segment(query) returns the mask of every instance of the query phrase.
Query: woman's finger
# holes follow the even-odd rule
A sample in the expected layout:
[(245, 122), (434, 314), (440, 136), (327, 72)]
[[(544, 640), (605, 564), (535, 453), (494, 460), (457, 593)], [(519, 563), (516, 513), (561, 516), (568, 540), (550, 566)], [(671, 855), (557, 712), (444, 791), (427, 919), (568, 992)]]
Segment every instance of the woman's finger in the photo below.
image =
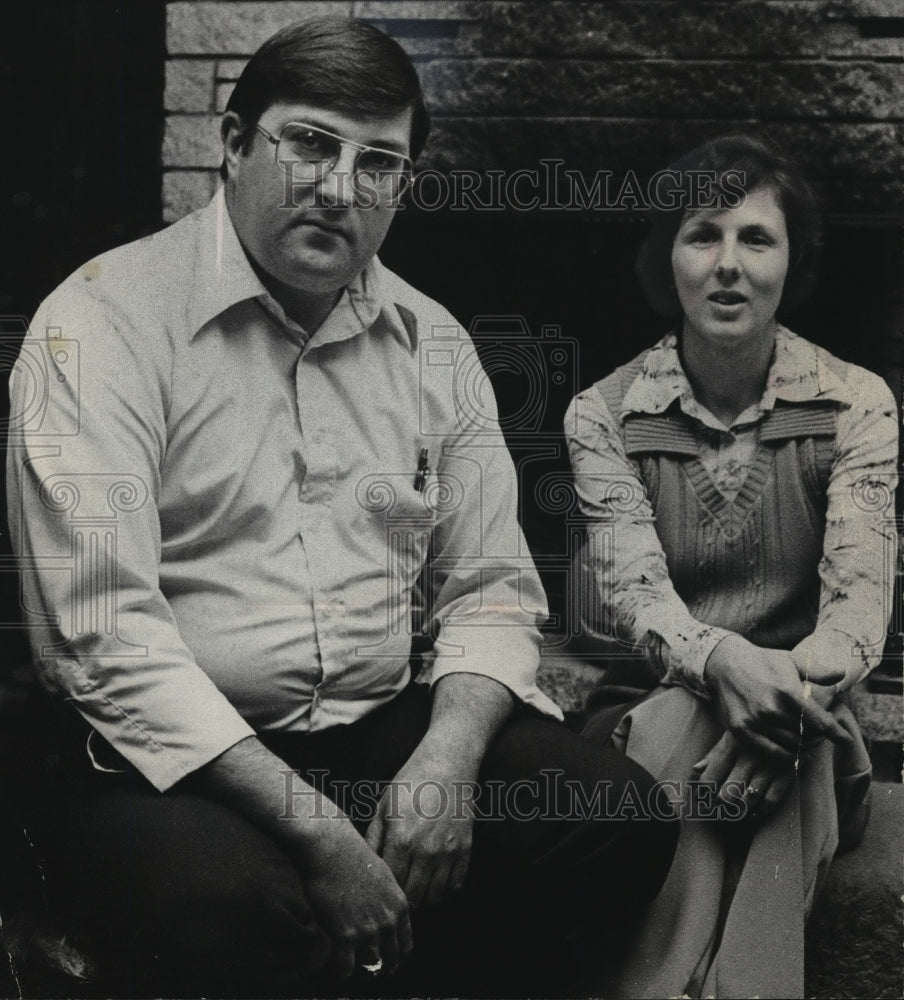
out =
[(778, 806), (785, 797), (792, 785), (796, 775), (796, 770), (791, 767), (786, 769), (780, 774), (774, 777), (770, 783), (767, 791), (763, 798), (763, 809), (766, 816)]
[(753, 730), (746, 730), (738, 734), (743, 744), (754, 749), (774, 761), (784, 762), (793, 760), (798, 754), (800, 747), (800, 737), (792, 744), (780, 744)]
[(800, 704), (801, 718), (804, 730), (819, 733), (835, 743), (850, 743), (852, 739), (851, 734), (839, 724), (833, 715), (826, 709), (820, 706), (816, 700), (810, 696), (810, 687), (808, 683), (805, 687), (805, 698)]
[[(717, 788), (721, 786), (734, 765), (737, 756), (738, 748), (737, 741), (731, 733), (725, 733), (710, 751), (704, 761), (698, 762), (704, 765), (698, 775), (698, 780), (713, 783)], [(699, 765), (694, 765), (696, 771)]]
[(758, 786), (755, 782), (755, 776), (759, 775), (759, 766), (754, 756), (747, 752), (740, 751), (737, 755), (735, 762), (729, 773), (719, 785), (719, 797), (727, 801), (733, 801), (737, 799), (737, 790), (741, 791), (749, 805), (751, 797), (757, 794)]

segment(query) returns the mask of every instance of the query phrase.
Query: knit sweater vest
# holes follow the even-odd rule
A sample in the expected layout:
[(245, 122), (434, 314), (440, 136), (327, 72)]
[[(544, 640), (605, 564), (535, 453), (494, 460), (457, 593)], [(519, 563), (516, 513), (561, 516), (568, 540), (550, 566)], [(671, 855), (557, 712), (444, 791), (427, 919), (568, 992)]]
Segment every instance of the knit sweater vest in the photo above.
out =
[[(701, 622), (728, 629), (763, 647), (790, 649), (815, 629), (820, 596), (819, 562), (822, 555), (826, 513), (826, 488), (835, 453), (836, 403), (789, 403), (779, 400), (763, 420), (756, 457), (741, 490), (730, 504), (718, 491), (698, 457), (697, 439), (710, 431), (683, 413), (676, 401), (664, 414), (628, 413), (620, 424), (627, 456), (637, 462), (654, 513), (656, 530), (663, 547), (672, 584), (692, 615)], [(618, 421), (623, 398), (643, 365), (644, 354), (597, 384), (612, 417)]]

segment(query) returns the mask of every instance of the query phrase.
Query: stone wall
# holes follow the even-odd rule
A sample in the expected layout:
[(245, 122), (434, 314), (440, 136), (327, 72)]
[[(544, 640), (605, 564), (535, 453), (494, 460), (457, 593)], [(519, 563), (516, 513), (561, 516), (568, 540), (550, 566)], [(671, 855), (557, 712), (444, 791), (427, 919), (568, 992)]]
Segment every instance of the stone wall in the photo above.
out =
[(311, 2), (182, 0), (168, 4), (163, 192), (164, 218), (173, 220), (206, 200), (215, 185), (220, 152), (216, 119), (247, 56), (271, 33), (294, 19), (325, 12), (357, 16), (376, 23), (400, 40), (418, 64), (436, 127), (420, 165), (445, 171), (453, 167), (507, 171), (535, 167), (541, 158), (559, 158), (568, 167), (592, 174), (599, 169), (648, 175), (703, 138), (734, 128), (756, 126), (803, 161), (809, 176), (819, 184), (831, 219), (895, 221), (904, 215), (904, 8), (903, 0), (609, 0), (605, 2)]

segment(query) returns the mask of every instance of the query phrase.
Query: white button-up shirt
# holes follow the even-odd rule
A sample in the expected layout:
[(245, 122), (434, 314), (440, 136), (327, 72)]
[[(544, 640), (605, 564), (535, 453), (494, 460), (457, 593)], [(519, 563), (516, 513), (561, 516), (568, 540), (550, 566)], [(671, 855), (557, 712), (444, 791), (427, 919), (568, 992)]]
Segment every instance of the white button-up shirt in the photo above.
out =
[[(164, 789), (254, 731), (307, 731), (352, 722), (393, 697), (408, 683), (415, 585), (425, 564), (426, 630), (436, 633), (431, 677), (462, 670), (492, 677), (541, 710), (558, 716), (558, 708), (534, 686), (544, 595), (518, 524), (515, 474), (472, 343), (450, 314), (373, 260), (311, 338), (285, 315), (253, 273), (219, 194), (208, 207), (154, 236), (98, 257), (75, 273), (41, 305), (14, 371), (8, 477), (12, 539), (21, 560), (26, 618), (40, 676), (158, 788)], [(423, 449), (430, 469), (420, 490), (414, 484)]]

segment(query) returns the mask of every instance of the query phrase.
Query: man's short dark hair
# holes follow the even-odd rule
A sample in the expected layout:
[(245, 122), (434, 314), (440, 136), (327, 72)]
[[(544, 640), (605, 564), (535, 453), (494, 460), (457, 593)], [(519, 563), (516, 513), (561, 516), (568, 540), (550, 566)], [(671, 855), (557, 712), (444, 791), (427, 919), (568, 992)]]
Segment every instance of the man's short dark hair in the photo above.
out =
[[(678, 319), (682, 314), (671, 267), (671, 253), (675, 238), (686, 213), (709, 205), (716, 198), (727, 207), (738, 206), (741, 196), (765, 185), (775, 187), (784, 213), (789, 242), (789, 266), (778, 311), (795, 307), (807, 298), (815, 285), (821, 240), (820, 213), (814, 192), (794, 162), (773, 150), (760, 140), (745, 134), (732, 134), (713, 139), (692, 150), (671, 166), (656, 189), (660, 197), (651, 212), (649, 234), (638, 255), (636, 272), (649, 304), (659, 313), (671, 319)], [(709, 198), (710, 202), (699, 204), (701, 194)]]
[(226, 109), (239, 115), (246, 130), (246, 143), (250, 143), (255, 126), (266, 109), (276, 102), (302, 102), (352, 116), (389, 118), (409, 108), (413, 111), (409, 154), (415, 160), (424, 147), (431, 126), (419, 79), (410, 58), (396, 41), (376, 27), (356, 19), (341, 17), (316, 17), (290, 24), (265, 41), (247, 63), (231, 94)]

